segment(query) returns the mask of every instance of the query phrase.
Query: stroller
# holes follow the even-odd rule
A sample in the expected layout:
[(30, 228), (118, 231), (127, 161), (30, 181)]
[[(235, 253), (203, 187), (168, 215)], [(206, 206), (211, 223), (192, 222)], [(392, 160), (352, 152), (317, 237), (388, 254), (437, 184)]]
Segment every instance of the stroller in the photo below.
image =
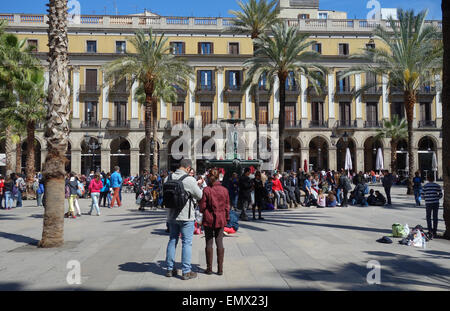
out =
[(139, 210), (144, 211), (146, 207), (150, 207), (152, 210), (155, 209), (155, 201), (153, 197), (152, 190), (153, 189), (145, 189), (143, 186), (141, 193), (140, 193), (136, 202), (139, 206)]

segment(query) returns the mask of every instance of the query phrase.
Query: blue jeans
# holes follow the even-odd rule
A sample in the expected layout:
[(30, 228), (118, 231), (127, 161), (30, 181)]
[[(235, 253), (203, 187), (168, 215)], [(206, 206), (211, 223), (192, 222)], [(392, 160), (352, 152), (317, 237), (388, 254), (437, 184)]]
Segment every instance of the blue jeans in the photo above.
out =
[(6, 191), (5, 194), (5, 208), (12, 208), (13, 206), (13, 196), (11, 191)]
[(19, 190), (17, 193), (17, 198), (16, 207), (22, 207), (22, 192)]
[(376, 176), (372, 176), (372, 183), (376, 183)]
[(88, 213), (92, 213), (93, 209), (95, 208), (97, 212), (98, 215), (100, 215), (99, 203), (99, 199), (100, 193), (91, 193), (92, 202), (90, 212)]
[(170, 237), (169, 242), (167, 246), (166, 257), (166, 262), (168, 271), (172, 271), (174, 269), (176, 248), (178, 243), (180, 233), (181, 233), (182, 245), (182, 273), (185, 274), (191, 272), (192, 241), (195, 226), (194, 225), (194, 221), (170, 221), (168, 222), (170, 233)]
[(38, 207), (43, 206), (42, 200), (43, 198), (44, 193), (37, 193), (37, 205)]
[(416, 206), (420, 206), (421, 204), (421, 194), (422, 190), (420, 189), (414, 189), (414, 195), (416, 203)]
[(428, 231), (437, 234), (438, 221), (439, 203), (435, 204), (426, 204), (426, 216)]
[(337, 203), (340, 204), (341, 204), (341, 189), (338, 188), (337, 191), (336, 195)]

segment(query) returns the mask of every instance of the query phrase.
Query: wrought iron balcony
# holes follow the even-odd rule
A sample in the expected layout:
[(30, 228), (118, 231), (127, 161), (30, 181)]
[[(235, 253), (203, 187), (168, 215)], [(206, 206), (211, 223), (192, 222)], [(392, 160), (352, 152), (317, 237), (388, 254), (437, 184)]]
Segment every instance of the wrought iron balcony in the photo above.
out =
[(215, 85), (197, 85), (196, 93), (199, 95), (215, 95), (216, 91), (216, 89)]
[(421, 120), (420, 122), (419, 120), (418, 127), (421, 128), (436, 128), (436, 121), (428, 120)]
[(326, 86), (322, 86), (318, 87), (318, 93), (316, 90), (313, 86), (309, 86), (311, 87), (308, 87), (307, 92), (309, 96), (324, 96), (328, 95), (328, 87)]
[(377, 120), (373, 121), (365, 121), (364, 124), (364, 128), (379, 128), (381, 127), (381, 123)]
[(337, 123), (337, 127), (340, 128), (355, 128), (357, 127), (357, 123), (356, 120), (338, 120)]
[(98, 129), (96, 128), (101, 128), (100, 122), (98, 121), (88, 120), (90, 121), (83, 121), (81, 124), (81, 128), (93, 128)]
[(328, 121), (322, 120), (311, 120), (309, 126), (311, 128), (328, 128)]
[(106, 126), (107, 129), (129, 129), (130, 127), (130, 121), (126, 120), (109, 120)]
[(109, 96), (112, 97), (128, 97), (130, 93), (130, 90), (128, 86), (126, 87), (114, 87), (109, 89)]
[(421, 95), (436, 95), (436, 87), (432, 86), (421, 86), (418, 92)]
[(363, 94), (367, 96), (368, 95), (377, 95), (381, 96), (382, 94), (382, 88), (380, 87), (372, 87), (368, 89), (363, 92)]
[(285, 128), (290, 129), (297, 129), (302, 127), (301, 120), (298, 121), (294, 120), (287, 120), (285, 123)]
[(100, 95), (101, 91), (101, 86), (99, 85), (80, 85), (80, 94), (98, 95)]
[(335, 94), (339, 96), (339, 95), (350, 96), (354, 93), (354, 89), (353, 89), (349, 87), (346, 87), (342, 88), (338, 87), (336, 88), (336, 92)]
[(229, 94), (243, 94), (244, 92), (242, 85), (227, 85), (225, 89), (225, 92)]
[(285, 87), (285, 94), (288, 95), (299, 95), (300, 93), (300, 87), (296, 85), (289, 85)]

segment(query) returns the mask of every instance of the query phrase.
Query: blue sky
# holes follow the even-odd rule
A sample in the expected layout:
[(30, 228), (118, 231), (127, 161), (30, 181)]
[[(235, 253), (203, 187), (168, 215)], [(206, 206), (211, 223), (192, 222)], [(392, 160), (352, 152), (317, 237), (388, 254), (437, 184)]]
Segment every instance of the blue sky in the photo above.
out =
[[(229, 16), (228, 10), (233, 9), (239, 9), (235, 0), (166, 0), (164, 1), (158, 0), (78, 0), (81, 5), (81, 14), (104, 14), (106, 9), (106, 14), (115, 14), (114, 3), (116, 4), (119, 14), (132, 14), (137, 12), (141, 12), (146, 9), (165, 16), (199, 16), (206, 17)], [(368, 0), (320, 0), (320, 9), (343, 11), (348, 12), (348, 18), (365, 18), (369, 11), (366, 7)], [(383, 8), (413, 8), (418, 11), (425, 8), (429, 9), (429, 18), (434, 19), (441, 19), (442, 17), (440, 6), (442, 0), (379, 0)], [(0, 0), (0, 13), (32, 13), (41, 14), (46, 13), (46, 4), (49, 0), (24, 0), (16, 1)]]

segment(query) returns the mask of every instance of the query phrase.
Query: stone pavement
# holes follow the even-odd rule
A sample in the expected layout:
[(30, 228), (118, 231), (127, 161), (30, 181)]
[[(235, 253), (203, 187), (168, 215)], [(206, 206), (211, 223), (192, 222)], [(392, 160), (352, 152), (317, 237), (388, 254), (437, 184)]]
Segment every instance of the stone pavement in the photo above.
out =
[[(223, 276), (199, 274), (197, 279), (184, 281), (179, 278), (166, 278), (163, 267), (168, 236), (165, 232), (165, 210), (138, 212), (132, 194), (124, 194), (125, 204), (122, 208), (109, 209), (103, 208), (101, 217), (84, 215), (76, 219), (65, 219), (65, 246), (59, 249), (38, 249), (34, 246), (41, 237), (43, 209), (36, 207), (35, 201), (24, 201), (24, 207), (8, 211), (0, 209), (0, 290), (202, 290), (422, 290), (450, 290), (450, 241), (439, 239), (429, 242), (426, 249), (404, 246), (397, 243), (398, 239), (394, 239), (394, 244), (379, 244), (376, 240), (391, 233), (391, 225), (397, 222), (414, 226), (418, 224), (426, 227), (424, 208), (415, 208), (413, 197), (406, 197), (404, 188), (393, 188), (393, 207), (356, 207), (327, 209), (305, 208), (264, 213), (265, 221), (240, 222), (240, 228), (237, 234), (225, 238), (225, 260)], [(194, 271), (200, 271), (205, 265), (203, 236), (194, 236), (192, 261)], [(366, 280), (369, 270), (366, 263), (376, 259), (381, 265), (381, 285), (369, 285)], [(71, 269), (67, 265), (72, 259), (81, 263), (81, 285), (69, 285), (66, 278)], [(82, 213), (88, 213), (90, 200), (81, 200)], [(180, 270), (181, 241), (177, 249), (177, 262)], [(441, 235), (444, 228), (441, 208), (439, 226)], [(214, 272), (216, 269), (216, 255), (214, 255)]]

